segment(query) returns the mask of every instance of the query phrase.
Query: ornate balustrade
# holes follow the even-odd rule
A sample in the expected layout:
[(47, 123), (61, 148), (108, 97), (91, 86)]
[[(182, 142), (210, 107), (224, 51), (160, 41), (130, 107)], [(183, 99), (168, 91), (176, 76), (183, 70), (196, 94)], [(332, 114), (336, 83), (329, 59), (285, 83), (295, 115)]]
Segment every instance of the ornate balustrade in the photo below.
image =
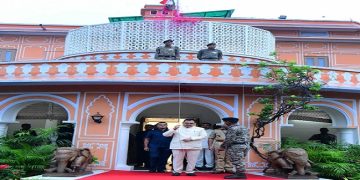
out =
[[(57, 60), (68, 60), (75, 61), (92, 60), (98, 61), (111, 60), (154, 60), (155, 53), (150, 51), (143, 51), (139, 52), (133, 51), (129, 51), (125, 52), (124, 51), (120, 52), (116, 52), (98, 53), (92, 53), (73, 56), (65, 56)], [(221, 62), (230, 62), (251, 63), (257, 63), (261, 61), (272, 61), (274, 60), (264, 59), (260, 59), (251, 57), (247, 57), (236, 55), (224, 54), (222, 59)], [(199, 61), (197, 58), (197, 52), (181, 52), (180, 55), (180, 59), (186, 61)]]
[(206, 44), (210, 42), (217, 42), (217, 48), (222, 50), (224, 53), (235, 54), (248, 57), (252, 57), (264, 59), (274, 59), (270, 54), (275, 51), (275, 37), (268, 31), (244, 25), (236, 24), (213, 22), (177, 22), (165, 20), (166, 21), (145, 21), (125, 22), (85, 26), (78, 29), (72, 30), (67, 34), (65, 45), (65, 56), (80, 54), (115, 51), (154, 51), (158, 46), (163, 45), (162, 41), (170, 38), (174, 40), (175, 45), (180, 47), (184, 51), (192, 51), (196, 52), (201, 49), (206, 48)]
[[(224, 62), (192, 61), (162, 61), (158, 60), (126, 61), (105, 61), (101, 62), (83, 60), (85, 61), (59, 61), (31, 63), (8, 63), (0, 64), (0, 83), (45, 82), (49, 83), (68, 82), (80, 82), (87, 83), (100, 82), (104, 83), (108, 82), (131, 83), (139, 82), (140, 83), (158, 83), (162, 84), (175, 83), (214, 84), (235, 85), (244, 84), (253, 85), (270, 83), (260, 75), (265, 74), (270, 70), (267, 68), (259, 68), (258, 64), (254, 63), (243, 65), (239, 63)], [(348, 90), (360, 89), (360, 72), (328, 69), (320, 69), (321, 73), (316, 76), (317, 80), (325, 82), (327, 88), (338, 89), (350, 89)]]

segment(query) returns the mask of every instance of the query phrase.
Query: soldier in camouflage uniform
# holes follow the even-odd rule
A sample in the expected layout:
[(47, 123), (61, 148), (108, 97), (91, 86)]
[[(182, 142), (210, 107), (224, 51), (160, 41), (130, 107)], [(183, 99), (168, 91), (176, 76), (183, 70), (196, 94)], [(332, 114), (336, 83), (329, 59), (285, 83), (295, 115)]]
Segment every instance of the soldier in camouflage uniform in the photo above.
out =
[(180, 51), (179, 47), (175, 46), (172, 46), (173, 42), (173, 40), (169, 39), (170, 40), (165, 40), (163, 43), (166, 45), (164, 46), (158, 47), (156, 50), (155, 55), (155, 59), (162, 60), (179, 60), (180, 58)]
[(209, 136), (209, 147), (210, 149), (214, 149), (215, 159), (215, 171), (212, 173), (217, 174), (218, 174), (226, 172), (232, 173), (233, 171), (233, 167), (225, 150), (221, 148), (221, 144), (224, 142), (225, 138), (226, 130), (224, 127), (220, 126), (216, 126), (216, 128)]
[(214, 48), (216, 48), (216, 44), (214, 43), (210, 43), (208, 44), (207, 45), (208, 49), (203, 49), (198, 52), (197, 57), (199, 60), (208, 61), (217, 61), (222, 59), (222, 51)]
[(250, 138), (249, 134), (248, 129), (245, 128), (238, 125), (237, 126), (238, 118), (228, 117), (222, 119), (227, 127), (227, 132), (225, 136), (225, 140), (221, 146), (222, 148), (226, 149), (232, 163), (236, 170), (235, 174), (229, 176), (225, 176), (224, 179), (246, 179), (245, 170), (245, 165), (246, 165), (245, 161), (245, 157), (247, 154), (250, 147), (249, 148), (250, 142)]

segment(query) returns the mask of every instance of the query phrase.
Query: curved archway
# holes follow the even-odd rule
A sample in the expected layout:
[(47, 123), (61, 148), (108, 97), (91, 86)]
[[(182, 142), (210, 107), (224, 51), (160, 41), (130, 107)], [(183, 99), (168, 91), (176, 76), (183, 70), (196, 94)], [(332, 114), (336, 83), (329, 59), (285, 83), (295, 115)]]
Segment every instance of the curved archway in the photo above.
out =
[(15, 131), (21, 129), (21, 124), (30, 124), (32, 128), (48, 128), (57, 127), (57, 125), (68, 119), (68, 112), (61, 106), (57, 104), (50, 102), (43, 101), (41, 102), (33, 102), (30, 104), (28, 104), (22, 108), (18, 110), (18, 112), (16, 115), (16, 123), (9, 124), (8, 129), (8, 135), (12, 135)]
[[(152, 104), (151, 107), (147, 108), (137, 115), (136, 120), (139, 124), (130, 126), (130, 142), (135, 142), (131, 139), (135, 139), (139, 141), (139, 137), (143, 132), (144, 126), (149, 124), (154, 125), (158, 122), (167, 122), (169, 128), (173, 128), (176, 124), (181, 124), (183, 119), (188, 118), (192, 118), (196, 119), (198, 127), (203, 123), (217, 124), (221, 123), (220, 115), (218, 114), (220, 110), (212, 108), (206, 107), (202, 105), (197, 102), (189, 101), (183, 101), (181, 104), (181, 111), (179, 115), (179, 104), (173, 102), (169, 103), (165, 102)], [(140, 164), (140, 162), (136, 162), (137, 156), (140, 154), (144, 154), (143, 148), (136, 148), (143, 145), (143, 142), (138, 142), (136, 146), (132, 143), (129, 144), (129, 150), (127, 162), (128, 165)], [(132, 153), (136, 151), (138, 153)]]
[[(136, 122), (137, 115), (146, 109), (157, 105), (171, 103), (179, 103), (179, 95), (174, 93), (175, 94), (158, 95), (146, 98), (139, 100), (134, 103), (128, 105), (127, 108), (128, 111), (132, 111), (130, 115), (123, 114), (123, 122), (126, 121), (130, 123), (132, 122)], [(182, 94), (181, 97), (181, 103), (188, 103), (195, 104), (209, 108), (218, 113), (220, 117), (233, 116), (239, 116), (236, 108), (226, 103), (213, 98), (200, 95), (192, 94)]]
[[(135, 141), (137, 132), (143, 129), (144, 124), (155, 124), (158, 120), (153, 120), (149, 121), (146, 119), (155, 119), (159, 118), (158, 122), (159, 121), (165, 121), (169, 120), (167, 124), (177, 124), (182, 122), (179, 119), (189, 118), (193, 118), (198, 119), (199, 124), (206, 122), (213, 124), (217, 124), (222, 123), (221, 120), (222, 117), (229, 116), (226, 112), (215, 106), (192, 100), (182, 100), (181, 107), (181, 111), (180, 116), (178, 109), (179, 105), (176, 100), (167, 100), (146, 105), (133, 112), (130, 116), (129, 121), (121, 123), (121, 130), (123, 133), (120, 132), (119, 138), (122, 142), (118, 144), (118, 148), (116, 165), (116, 169), (120, 169), (127, 170), (133, 169), (133, 165), (136, 163), (135, 158), (137, 157), (131, 156), (136, 152)], [(125, 150), (124, 146), (129, 146)], [(176, 122), (172, 122), (172, 120), (177, 120)], [(129, 142), (134, 142), (130, 144)]]
[(54, 101), (45, 99), (25, 99), (27, 100), (23, 100), (17, 101), (14, 103), (8, 106), (0, 111), (0, 121), (10, 122), (14, 122), (16, 121), (16, 117), (19, 111), (28, 106), (34, 104), (44, 102), (53, 103), (58, 105), (62, 107), (67, 112), (68, 116), (69, 117), (65, 120), (68, 121), (69, 121), (70, 115), (70, 110), (64, 105)]
[(281, 138), (291, 137), (297, 139), (301, 141), (307, 141), (312, 135), (320, 133), (320, 128), (328, 128), (330, 134), (333, 134), (337, 136), (337, 143), (346, 143), (353, 144), (358, 143), (357, 132), (355, 128), (350, 127), (352, 121), (348, 114), (340, 108), (326, 104), (317, 104), (311, 104), (319, 108), (315, 111), (297, 110), (290, 113), (287, 117), (286, 122), (286, 126), (281, 128)]
[(62, 123), (69, 119), (69, 111), (59, 104), (51, 101), (45, 100), (37, 100), (35, 101), (27, 100), (17, 103), (16, 105), (10, 106), (4, 114), (6, 118), (6, 116), (13, 117), (14, 115), (15, 119), (12, 123), (8, 123), (6, 134), (9, 136), (14, 135), (19, 132), (21, 132), (22, 126), (24, 124), (29, 124), (30, 129), (49, 128), (56, 128), (56, 139), (52, 138), (53, 143), (62, 142), (57, 145), (64, 146), (72, 146), (74, 130), (74, 124), (68, 123)]
[(68, 99), (65, 98), (57, 95), (42, 93), (33, 93), (29, 94), (23, 94), (10, 97), (3, 100), (0, 103), (1, 110), (0, 111), (0, 123), (14, 122), (15, 121), (15, 117), (19, 110), (29, 105), (36, 103), (43, 102), (47, 102), (57, 104), (61, 106), (66, 110), (68, 114), (68, 118), (67, 121), (72, 122), (75, 117), (76, 109), (76, 104)]
[[(59, 96), (48, 94), (23, 94), (7, 98), (0, 102), (1, 109), (0, 112), (0, 136), (12, 135), (15, 131), (20, 129), (20, 123), (30, 123), (23, 121), (17, 121), (17, 117), (20, 111), (27, 107), (30, 107), (39, 103), (53, 104), (62, 109), (66, 117), (61, 119), (59, 122), (65, 121), (70, 122), (74, 121), (69, 119), (74, 118), (74, 113), (76, 112), (74, 103), (70, 101), (65, 98)], [(45, 123), (42, 123), (42, 125), (34, 125), (35, 128), (46, 128)], [(73, 130), (74, 128), (74, 124), (67, 125)], [(72, 137), (70, 141), (73, 141)], [(48, 126), (50, 126), (49, 123), (48, 121)], [(30, 121), (33, 123), (35, 121)], [(55, 124), (55, 120), (53, 123)]]
[[(187, 104), (192, 104), (196, 105), (210, 109), (216, 113), (220, 118), (229, 116), (228, 113), (227, 113), (218, 107), (210, 104), (205, 104), (205, 103), (192, 100), (181, 100), (181, 107), (182, 107)], [(132, 114), (129, 119), (129, 122), (133, 122), (137, 121), (137, 116), (138, 118), (139, 114), (152, 107), (167, 104), (176, 104), (177, 106), (178, 102), (175, 100), (164, 100), (166, 101), (162, 101), (146, 105), (140, 108), (133, 113)], [(178, 112), (175, 114), (178, 115)], [(180, 113), (182, 113), (181, 111)]]

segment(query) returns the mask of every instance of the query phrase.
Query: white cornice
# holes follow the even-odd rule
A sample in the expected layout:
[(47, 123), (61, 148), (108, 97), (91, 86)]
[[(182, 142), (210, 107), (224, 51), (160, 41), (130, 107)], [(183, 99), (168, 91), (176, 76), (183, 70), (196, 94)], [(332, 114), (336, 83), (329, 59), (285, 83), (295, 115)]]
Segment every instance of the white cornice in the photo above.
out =
[(279, 41), (283, 41), (300, 42), (341, 42), (356, 43), (360, 43), (360, 38), (343, 38), (325, 37), (298, 37), (280, 36), (275, 36), (277, 42)]

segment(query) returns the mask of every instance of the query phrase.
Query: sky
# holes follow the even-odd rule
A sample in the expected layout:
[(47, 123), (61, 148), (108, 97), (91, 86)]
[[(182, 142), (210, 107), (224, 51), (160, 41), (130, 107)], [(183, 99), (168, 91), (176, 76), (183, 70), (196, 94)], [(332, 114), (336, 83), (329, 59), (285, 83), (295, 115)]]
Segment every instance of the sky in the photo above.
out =
[[(75, 25), (87, 25), (108, 23), (108, 17), (132, 16), (136, 16), (140, 15), (140, 9), (146, 4), (159, 4), (160, 0), (1, 0), (0, 7), (0, 23), (23, 24), (52, 24)], [(192, 12), (218, 10), (236, 9), (232, 17), (249, 18), (276, 19), (281, 15), (286, 15), (288, 19), (331, 20), (360, 21), (360, 0), (179, 0), (180, 8), (180, 12)]]

